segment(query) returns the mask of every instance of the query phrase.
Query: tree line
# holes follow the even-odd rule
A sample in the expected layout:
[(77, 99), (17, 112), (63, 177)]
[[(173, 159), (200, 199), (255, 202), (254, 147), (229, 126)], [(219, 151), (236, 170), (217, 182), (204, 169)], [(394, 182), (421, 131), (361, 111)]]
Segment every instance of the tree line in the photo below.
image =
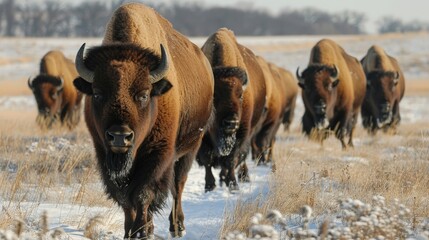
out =
[[(177, 30), (188, 36), (206, 36), (211, 34), (221, 27), (227, 27), (231, 29), (238, 35), (298, 35), (305, 34), (309, 35), (326, 34), (358, 34), (365, 33), (364, 24), (367, 19), (364, 13), (349, 11), (333, 14), (322, 11), (315, 8), (308, 8), (297, 10), (284, 10), (275, 15), (265, 10), (255, 9), (251, 7), (238, 8), (228, 7), (208, 7), (197, 3), (173, 4), (161, 4), (145, 3), (151, 6), (171, 22)], [(92, 2), (83, 2), (79, 4), (68, 4), (63, 2), (51, 0), (35, 3), (25, 2), (14, 0), (0, 0), (0, 36), (54, 37), (101, 37), (105, 30), (105, 26), (114, 10), (124, 2), (123, 0), (116, 0)], [(429, 29), (428, 24), (420, 22), (404, 23), (400, 20), (390, 17), (385, 17), (379, 21), (379, 33), (394, 32), (420, 31)]]

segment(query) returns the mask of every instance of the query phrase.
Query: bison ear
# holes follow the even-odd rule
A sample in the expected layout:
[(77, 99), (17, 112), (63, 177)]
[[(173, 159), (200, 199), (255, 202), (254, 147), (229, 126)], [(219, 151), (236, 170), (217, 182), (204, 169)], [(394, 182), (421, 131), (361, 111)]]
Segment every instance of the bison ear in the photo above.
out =
[(162, 79), (152, 84), (151, 98), (153, 96), (158, 96), (162, 95), (167, 92), (171, 89), (172, 85), (169, 81), (165, 79)]
[(77, 90), (78, 90), (83, 93), (88, 95), (92, 95), (93, 93), (92, 86), (93, 85), (82, 78), (80, 76), (73, 81), (73, 83)]

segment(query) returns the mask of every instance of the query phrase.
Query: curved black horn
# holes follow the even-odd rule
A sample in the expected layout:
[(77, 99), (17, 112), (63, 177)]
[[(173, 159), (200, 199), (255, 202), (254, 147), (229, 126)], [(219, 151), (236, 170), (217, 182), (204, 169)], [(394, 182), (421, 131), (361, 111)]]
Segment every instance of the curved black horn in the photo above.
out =
[(399, 75), (400, 76), (398, 71), (395, 72), (395, 77), (393, 78), (398, 79), (399, 79)]
[(84, 43), (80, 48), (76, 56), (75, 63), (76, 68), (81, 78), (82, 78), (88, 82), (91, 83), (93, 83), (94, 79), (94, 72), (90, 70), (87, 68), (86, 67), (84, 63), (84, 54), (85, 46), (86, 44)]
[(299, 66), (296, 71), (296, 75), (298, 82), (303, 83), (304, 83), (304, 79), (302, 77), (299, 73)]
[(163, 78), (167, 74), (169, 66), (168, 56), (162, 44), (160, 44), (161, 52), (161, 62), (158, 67), (150, 72), (150, 81), (152, 84), (155, 83)]
[(28, 79), (27, 84), (28, 82), (28, 86), (31, 90), (33, 88), (32, 83), (34, 79), (33, 79), (31, 75)]
[(61, 90), (63, 88), (64, 82), (63, 78), (61, 76), (60, 79), (60, 83), (57, 87), (57, 91)]
[(339, 75), (339, 70), (335, 64), (333, 67), (334, 70), (332, 74), (331, 73), (331, 78), (333, 82), (335, 80), (338, 79)]

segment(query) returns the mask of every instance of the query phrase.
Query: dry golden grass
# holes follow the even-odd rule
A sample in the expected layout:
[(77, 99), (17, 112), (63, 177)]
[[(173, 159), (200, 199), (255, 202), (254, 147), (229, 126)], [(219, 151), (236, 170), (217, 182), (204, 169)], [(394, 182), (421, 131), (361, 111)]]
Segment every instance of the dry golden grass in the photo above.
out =
[[(104, 207), (114, 207), (112, 201), (108, 200), (99, 184), (100, 180), (98, 174), (91, 141), (85, 125), (83, 119), (75, 130), (71, 131), (60, 128), (44, 131), (40, 130), (35, 121), (36, 115), (36, 110), (22, 109), (1, 109), (0, 122), (0, 199), (4, 199), (0, 213), (0, 229), (6, 229), (18, 219), (25, 219), (37, 212), (40, 203), (72, 204), (87, 207), (99, 206)], [(87, 220), (82, 215), (81, 226)]]
[[(229, 232), (236, 230), (245, 232), (249, 225), (249, 221), (254, 214), (259, 212), (265, 215), (270, 210), (275, 209), (286, 215), (297, 214), (304, 205), (312, 207), (316, 219), (339, 211), (339, 200), (350, 198), (371, 202), (372, 197), (376, 195), (384, 196), (387, 203), (397, 199), (412, 211), (408, 222), (415, 224), (427, 219), (429, 212), (428, 188), (429, 184), (429, 124), (423, 123), (418, 123), (399, 127), (400, 133), (396, 136), (381, 134), (371, 138), (358, 126), (356, 135), (355, 148), (343, 151), (339, 142), (332, 135), (322, 146), (314, 142), (310, 142), (300, 134), (297, 128), (290, 134), (279, 134), (278, 146), (275, 151), (277, 171), (269, 177), (270, 187), (268, 194), (262, 194), (255, 199), (242, 199), (237, 203), (232, 211), (225, 211), (225, 220), (219, 235), (224, 236)], [(294, 138), (294, 141), (281, 141), (287, 138)], [(320, 224), (324, 219), (319, 219)]]

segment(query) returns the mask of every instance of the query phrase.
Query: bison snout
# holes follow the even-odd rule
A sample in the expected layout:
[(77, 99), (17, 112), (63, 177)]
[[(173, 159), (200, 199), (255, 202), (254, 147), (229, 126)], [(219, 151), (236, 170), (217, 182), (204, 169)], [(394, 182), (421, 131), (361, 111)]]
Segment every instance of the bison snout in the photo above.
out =
[(124, 153), (133, 145), (134, 137), (134, 132), (130, 129), (127, 127), (122, 127), (114, 126), (105, 131), (105, 135), (107, 142), (109, 145), (112, 151), (116, 153)]
[(232, 133), (238, 130), (240, 122), (236, 119), (224, 119), (222, 123), (224, 131), (228, 133)]

